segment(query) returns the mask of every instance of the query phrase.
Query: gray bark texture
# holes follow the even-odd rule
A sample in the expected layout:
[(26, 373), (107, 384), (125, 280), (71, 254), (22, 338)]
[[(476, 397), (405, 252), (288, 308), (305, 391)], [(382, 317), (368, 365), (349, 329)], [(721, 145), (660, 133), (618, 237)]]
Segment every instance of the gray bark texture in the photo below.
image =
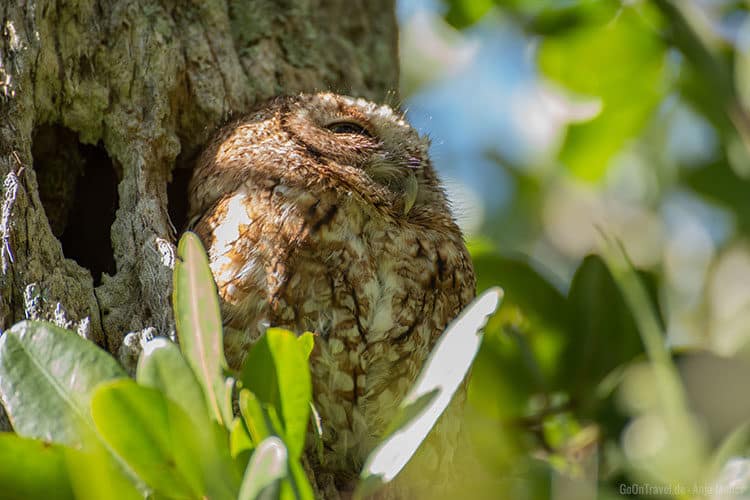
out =
[(25, 318), (46, 319), (74, 329), (128, 362), (128, 332), (140, 335), (174, 335), (170, 300), (175, 238), (185, 221), (185, 189), (195, 156), (212, 133), (230, 117), (244, 113), (256, 103), (276, 95), (327, 89), (381, 101), (398, 87), (397, 32), (393, 0), (195, 0), (0, 0), (0, 234), (0, 331)]

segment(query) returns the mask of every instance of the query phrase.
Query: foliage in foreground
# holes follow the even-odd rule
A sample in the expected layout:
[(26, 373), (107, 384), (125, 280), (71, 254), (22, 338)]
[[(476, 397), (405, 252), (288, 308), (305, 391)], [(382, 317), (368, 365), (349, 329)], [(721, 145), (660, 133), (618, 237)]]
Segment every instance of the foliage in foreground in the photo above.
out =
[[(270, 328), (248, 354), (242, 369), (236, 375), (228, 369), (223, 352), (222, 328), (218, 300), (205, 254), (196, 237), (188, 232), (180, 241), (174, 279), (174, 310), (181, 349), (163, 337), (146, 343), (133, 381), (110, 355), (73, 333), (48, 323), (24, 321), (0, 336), (0, 397), (17, 434), (0, 434), (0, 479), (4, 498), (30, 499), (65, 498), (99, 499), (170, 498), (253, 499), (257, 498), (312, 499), (314, 493), (301, 463), (308, 428), (320, 428), (310, 422), (312, 393), (308, 360), (314, 341), (311, 332), (298, 336), (286, 330)], [(494, 289), (476, 301), (447, 329), (411, 392), (407, 395), (391, 432), (371, 456), (363, 471), (360, 494), (369, 494), (396, 475), (418, 447), (452, 397), (471, 364), (481, 341), (480, 329), (498, 304), (499, 292)], [(445, 370), (445, 355), (463, 368), (453, 372)], [(240, 415), (231, 411), (234, 394)], [(457, 346), (461, 346), (462, 359), (456, 358)]]

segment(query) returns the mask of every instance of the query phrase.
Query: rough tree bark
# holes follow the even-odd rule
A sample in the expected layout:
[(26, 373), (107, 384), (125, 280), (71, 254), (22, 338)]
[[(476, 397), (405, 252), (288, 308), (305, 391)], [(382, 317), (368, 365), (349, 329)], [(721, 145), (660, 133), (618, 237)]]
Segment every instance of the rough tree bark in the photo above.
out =
[(124, 341), (126, 333), (173, 335), (170, 299), (175, 237), (185, 220), (185, 188), (195, 155), (208, 138), (229, 116), (245, 112), (256, 102), (278, 94), (327, 89), (381, 100), (397, 86), (397, 31), (393, 1), (341, 0), (175, 0), (2, 0), (0, 6), (0, 176), (3, 181), (0, 205), (0, 331), (25, 318), (46, 319), (70, 326), (127, 362), (132, 353)]

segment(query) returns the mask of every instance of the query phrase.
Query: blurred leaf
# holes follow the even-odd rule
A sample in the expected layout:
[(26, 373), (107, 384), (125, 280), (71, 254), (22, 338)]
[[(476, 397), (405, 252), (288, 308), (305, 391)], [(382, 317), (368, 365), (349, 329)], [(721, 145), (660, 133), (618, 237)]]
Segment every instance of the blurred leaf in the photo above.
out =
[(150, 341), (145, 345), (137, 366), (136, 380), (141, 385), (158, 389), (173, 402), (181, 406), (186, 413), (192, 417), (197, 425), (209, 425), (208, 413), (204, 394), (194, 374), (177, 346), (166, 338), (160, 337)]
[(68, 474), (66, 459), (66, 454), (70, 451), (61, 446), (41, 441), (23, 438), (11, 433), (0, 433), (0, 484), (2, 484), (2, 498), (9, 500), (44, 500), (52, 498), (63, 500), (74, 498), (72, 487)]
[(276, 437), (272, 436), (267, 438), (259, 444), (247, 466), (246, 472), (242, 482), (238, 500), (253, 500), (257, 498), (273, 498), (274, 483), (276, 483), (287, 475), (287, 450), (282, 441)]
[[(535, 435), (516, 421), (501, 421), (488, 417), (474, 409), (473, 405), (468, 405), (465, 409), (462, 431), (467, 436), (467, 440), (470, 446), (460, 448), (456, 451), (470, 456), (464, 465), (475, 466), (478, 461), (482, 468), (490, 471), (494, 471), (497, 475), (506, 473), (537, 450), (538, 446), (538, 441)], [(472, 370), (472, 382), (474, 377)]]
[(571, 322), (558, 379), (560, 389), (566, 389), (584, 409), (590, 407), (596, 395), (595, 388), (605, 377), (622, 364), (630, 361), (644, 351), (641, 340), (634, 318), (619, 289), (603, 260), (599, 256), (591, 255), (585, 258), (577, 270), (573, 278), (568, 298), (568, 307)]
[(607, 22), (613, 18), (622, 5), (619, 0), (495, 0), (497, 4), (512, 16), (517, 23), (523, 26), (525, 30), (535, 35), (556, 36), (585, 25)]
[(734, 431), (727, 436), (714, 452), (707, 470), (706, 481), (712, 482), (720, 476), (722, 470), (731, 459), (735, 457), (746, 457), (750, 448), (750, 422), (745, 422), (737, 427)]
[[(253, 393), (246, 389), (241, 389), (239, 399), (239, 408), (246, 426), (253, 441), (259, 443), (273, 436), (282, 437), (283, 431), (281, 421), (272, 405), (260, 402)], [(289, 473), (288, 478), (281, 483), (279, 493), (282, 500), (293, 498), (305, 500), (311, 500), (315, 497), (306, 475), (300, 464), (299, 459), (293, 459), (290, 454), (287, 465)]]
[(316, 455), (319, 461), (323, 461), (324, 448), (323, 437), (322, 420), (318, 411), (313, 402), (310, 402), (310, 426), (312, 433), (313, 444), (315, 448)]
[(531, 394), (548, 390), (552, 378), (559, 372), (560, 352), (566, 340), (567, 316), (566, 298), (527, 263), (501, 256), (489, 250), (472, 251), (479, 291), (497, 283), (504, 287), (503, 303), (499, 311), (488, 323), (484, 341), (473, 367), (473, 374), (469, 389), (469, 401), (487, 416), (498, 419), (514, 418), (524, 414)]
[(201, 385), (213, 418), (222, 425), (229, 426), (232, 420), (230, 402), (226, 394), (224, 372), (227, 368), (223, 350), (222, 325), (216, 286), (209, 266), (207, 257), (200, 241), (194, 233), (186, 232), (179, 241), (174, 272), (174, 284), (173, 303), (176, 327), (180, 342), (181, 348)]
[(550, 415), (543, 419), (542, 425), (545, 438), (545, 442), (555, 450), (559, 450), (569, 443), (582, 429), (580, 422), (569, 412), (561, 412)]
[(280, 422), (275, 414), (275, 410), (271, 408), (273, 416), (269, 416), (254, 393), (246, 389), (241, 389), (239, 396), (239, 409), (250, 436), (254, 443), (259, 443), (269, 437), (274, 435), (282, 437), (283, 432)]
[(718, 161), (702, 168), (682, 171), (683, 181), (696, 192), (711, 200), (721, 204), (731, 211), (736, 217), (742, 231), (746, 233), (750, 231), (750, 188), (750, 180), (738, 176), (732, 169), (726, 161)]
[(692, 349), (681, 353), (675, 358), (691, 411), (701, 422), (701, 426), (713, 442), (719, 442), (743, 423), (750, 421), (750, 399), (737, 397), (745, 392), (750, 375), (750, 360), (742, 356), (727, 357), (718, 355), (708, 350)]
[[(617, 0), (603, 0), (585, 1), (577, 0), (569, 1), (552, 0), (518, 1), (498, 0), (501, 5), (509, 3), (521, 4), (521, 8), (516, 10), (526, 17), (523, 23), (526, 30), (537, 35), (552, 36), (558, 36), (582, 26), (610, 21), (617, 9), (621, 8), (621, 2)], [(529, 4), (538, 4), (534, 10), (529, 9)]]
[(491, 418), (496, 422), (507, 421), (521, 416), (526, 413), (529, 401), (532, 395), (546, 390), (546, 384), (543, 380), (535, 355), (524, 334), (514, 331), (512, 327), (492, 327), (488, 324), (482, 345), (473, 365), (468, 395), (468, 400), (472, 407), (478, 410), (483, 416)]
[(666, 88), (665, 71), (666, 49), (655, 26), (659, 16), (646, 14), (633, 8), (623, 7), (614, 11), (611, 18), (567, 31), (559, 36), (544, 38), (539, 51), (539, 65), (544, 74), (579, 95), (600, 98), (602, 111), (593, 119), (585, 123), (570, 126), (560, 158), (576, 177), (588, 180), (599, 180), (604, 174), (613, 155), (619, 151), (628, 140), (640, 132), (663, 97)]
[(237, 456), (246, 451), (254, 450), (255, 444), (245, 424), (244, 419), (240, 418), (235, 418), (232, 424), (230, 432), (230, 452), (232, 456), (236, 458)]
[[(307, 500), (313, 500), (315, 499), (312, 487), (302, 466), (299, 460), (288, 461), (290, 475), (289, 480), (282, 483), (282, 500), (292, 499)], [(285, 490), (287, 483), (290, 487)]]
[(681, 72), (681, 85), (685, 95), (692, 98), (690, 102), (726, 134), (732, 129), (732, 119), (727, 113), (737, 102), (729, 57), (726, 61), (707, 42), (700, 26), (694, 26), (686, 13), (696, 10), (688, 2), (668, 0), (653, 0), (652, 4), (661, 12), (663, 19), (667, 20), (666, 39), (669, 43), (681, 51), (689, 63)]
[(310, 356), (314, 347), (314, 334), (311, 332), (306, 332), (299, 336), (298, 335), (297, 341), (301, 344), (303, 352), (308, 360)]
[(135, 474), (116, 458), (111, 450), (105, 447), (101, 440), (94, 442), (86, 442), (83, 451), (68, 449), (66, 455), (69, 476), (73, 487), (75, 498), (79, 500), (100, 500), (104, 498), (108, 500), (142, 500), (147, 487)]
[(477, 281), (477, 291), (482, 291), (496, 285), (501, 284), (504, 289), (503, 305), (501, 309), (519, 306), (525, 315), (535, 317), (550, 325), (564, 326), (566, 321), (559, 313), (565, 309), (565, 297), (526, 262), (502, 256), (489, 250), (481, 250), (472, 255)]
[(494, 0), (451, 0), (447, 2), (449, 8), (445, 14), (445, 20), (453, 26), (460, 29), (471, 25), (479, 21), (494, 5)]
[(663, 327), (647, 290), (632, 265), (619, 242), (608, 240), (603, 255), (606, 263), (626, 302), (633, 314), (647, 355), (655, 377), (661, 414), (653, 418), (663, 421), (666, 442), (680, 445), (679, 453), (675, 454), (669, 447), (663, 447), (644, 457), (640, 457), (640, 463), (631, 465), (661, 484), (674, 484), (685, 485), (694, 484), (695, 478), (701, 476), (708, 463), (708, 459), (704, 433), (692, 416), (684, 389), (670, 353), (667, 347)]
[(116, 453), (150, 486), (163, 495), (194, 498), (209, 497), (219, 499), (235, 499), (239, 484), (239, 479), (229, 457), (225, 442), (217, 440), (212, 427), (204, 428), (197, 427), (180, 406), (168, 399), (159, 391), (138, 385), (130, 379), (100, 385), (92, 399), (92, 414), (98, 431)]
[(244, 387), (252, 391), (260, 402), (277, 408), (281, 418), (284, 440), (292, 460), (297, 460), (301, 455), (304, 445), (309, 415), (309, 406), (312, 396), (312, 390), (309, 367), (307, 357), (310, 351), (308, 341), (299, 341), (295, 334), (286, 330), (270, 327), (263, 336), (251, 349), (247, 356), (242, 369), (241, 378)]
[[(498, 307), (502, 294), (500, 289), (494, 288), (486, 291), (472, 302), (447, 328), (435, 345), (414, 385), (404, 398), (399, 407), (399, 412), (414, 414), (415, 403), (429, 400), (429, 404), (406, 424), (402, 415), (397, 415), (393, 420), (398, 423), (396, 430), (385, 438), (369, 455), (361, 473), (361, 480), (355, 491), (355, 497), (362, 497), (370, 494), (382, 484), (390, 482), (403, 468), (417, 450), (449, 403), (468, 372), (479, 348), (482, 337), (481, 332), (489, 317)], [(437, 390), (437, 397), (429, 396)]]
[(0, 336), (0, 397), (16, 432), (23, 436), (72, 445), (80, 445), (87, 429), (93, 430), (89, 409), (89, 403), (93, 388), (102, 381), (126, 376), (125, 372), (111, 356), (94, 344), (69, 331), (48, 323), (25, 321), (15, 325)]

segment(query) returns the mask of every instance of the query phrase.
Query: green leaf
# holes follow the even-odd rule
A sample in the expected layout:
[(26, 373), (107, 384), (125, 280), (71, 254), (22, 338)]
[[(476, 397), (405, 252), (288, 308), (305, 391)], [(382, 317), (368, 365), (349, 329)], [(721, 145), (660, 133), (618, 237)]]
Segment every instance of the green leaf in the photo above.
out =
[[(533, 395), (546, 392), (548, 388), (547, 378), (541, 372), (540, 362), (543, 349), (534, 347), (533, 342), (547, 337), (549, 332), (532, 323), (522, 330), (511, 324), (496, 324), (499, 314), (488, 323), (480, 350), (474, 362), (468, 392), (468, 400), (473, 408), (486, 418), (496, 421), (511, 420), (527, 415), (529, 400)], [(557, 356), (553, 356), (553, 361), (557, 362)], [(561, 334), (553, 336), (558, 339)]]
[(104, 384), (97, 389), (92, 399), (92, 414), (98, 431), (116, 453), (150, 486), (160, 493), (169, 496), (196, 498), (235, 498), (240, 482), (229, 455), (225, 433), (214, 432), (218, 427), (197, 427), (182, 408), (155, 389), (139, 386), (130, 379)]
[(296, 339), (300, 344), (308, 360), (310, 356), (314, 347), (314, 334), (311, 332), (305, 332)]
[(282, 483), (282, 500), (286, 500), (286, 498), (291, 498), (301, 500), (313, 500), (315, 499), (313, 491), (306, 474), (299, 460), (290, 461), (288, 462), (289, 472), (289, 478), (284, 482), (290, 484), (289, 493), (287, 495)]
[[(246, 389), (242, 389), (239, 396), (239, 408), (248, 431), (253, 441), (259, 443), (271, 437), (282, 437), (283, 432), (282, 423), (273, 406), (269, 404), (261, 403), (253, 393)], [(279, 493), (282, 500), (293, 498), (305, 500), (313, 500), (314, 496), (306, 475), (300, 464), (299, 459), (294, 459), (290, 456), (287, 465), (290, 475), (281, 483)]]
[(567, 390), (585, 410), (596, 397), (595, 387), (615, 369), (632, 360), (644, 351), (639, 332), (632, 313), (607, 267), (600, 257), (591, 254), (585, 258), (577, 270), (572, 281), (568, 299), (571, 324), (562, 358), (561, 373), (557, 379), (561, 389)]
[(216, 286), (209, 266), (207, 257), (200, 241), (194, 233), (186, 232), (180, 239), (174, 273), (174, 289), (173, 302), (176, 326), (181, 348), (204, 391), (207, 404), (213, 418), (222, 425), (229, 426), (232, 420), (231, 403), (226, 396), (224, 373), (227, 367), (223, 349), (222, 323)]
[(274, 498), (265, 492), (274, 489), (274, 483), (278, 489), (278, 482), (287, 475), (287, 449), (279, 438), (273, 436), (265, 439), (256, 449), (247, 467), (239, 493), (239, 500), (253, 500), (257, 498)]
[(9, 500), (44, 500), (52, 498), (63, 500), (75, 498), (67, 469), (66, 456), (67, 451), (64, 447), (37, 440), (22, 438), (17, 435), (9, 433), (0, 433), (0, 483), (2, 487), (2, 498)]
[(659, 404), (666, 431), (665, 438), (667, 443), (679, 444), (679, 467), (672, 466), (673, 462), (663, 459), (663, 455), (675, 455), (669, 452), (669, 445), (648, 457), (642, 457), (642, 462), (648, 463), (649, 474), (666, 484), (694, 484), (695, 479), (705, 471), (709, 462), (703, 430), (698, 426), (688, 403), (686, 392), (667, 346), (663, 327), (646, 288), (628, 258), (622, 246), (616, 241), (608, 240), (603, 255), (605, 261), (627, 304), (634, 315), (648, 359), (654, 374), (655, 391), (658, 395)]
[(529, 317), (551, 327), (564, 328), (567, 319), (561, 313), (565, 308), (565, 297), (529, 264), (520, 260), (502, 256), (489, 249), (476, 251), (472, 254), (472, 258), (477, 276), (477, 290), (482, 291), (492, 287), (497, 283), (502, 283), (505, 291), (501, 311), (517, 306)]
[(491, 249), (474, 246), (472, 255), (478, 279), (478, 289), (482, 290), (490, 287), (493, 283), (502, 283), (504, 290), (503, 302), (497, 314), (490, 319), (486, 327), (482, 346), (473, 365), (468, 397), (472, 407), (478, 410), (484, 417), (496, 420), (508, 420), (522, 417), (527, 414), (529, 398), (533, 395), (548, 392), (560, 369), (560, 355), (566, 343), (568, 326), (566, 300), (562, 293), (528, 263), (515, 259), (502, 256)]
[(230, 452), (233, 458), (237, 457), (242, 453), (253, 450), (255, 446), (255, 444), (245, 424), (244, 419), (240, 418), (235, 418), (232, 424), (230, 432)]
[[(388, 436), (369, 456), (362, 470), (360, 482), (354, 496), (360, 498), (369, 494), (380, 485), (389, 482), (402, 470), (424, 440), (450, 402), (469, 370), (480, 345), (482, 337), (481, 332), (489, 316), (495, 312), (502, 296), (502, 290), (495, 288), (486, 291), (469, 305), (448, 327), (436, 344), (414, 385), (406, 395), (399, 408), (399, 414), (394, 419), (397, 430)], [(409, 413), (414, 416), (408, 422), (402, 413)], [(421, 411), (413, 411), (421, 407)]]
[(739, 425), (722, 440), (713, 452), (706, 470), (704, 479), (706, 484), (712, 484), (720, 477), (722, 470), (733, 458), (742, 457), (746, 457), (750, 448), (750, 420)]
[(259, 443), (269, 437), (274, 435), (281, 436), (282, 431), (280, 422), (278, 428), (274, 425), (272, 420), (266, 413), (257, 397), (250, 391), (246, 389), (241, 389), (239, 396), (239, 409), (250, 436), (254, 443)]
[(145, 346), (138, 363), (136, 379), (141, 385), (158, 389), (173, 402), (181, 406), (185, 412), (193, 418), (197, 425), (208, 425), (208, 414), (204, 394), (194, 374), (177, 346), (166, 338), (160, 337), (148, 342)]
[(93, 388), (102, 381), (126, 376), (125, 372), (113, 358), (94, 344), (69, 331), (48, 323), (25, 321), (14, 326), (0, 336), (0, 397), (16, 432), (22, 436), (73, 445), (80, 445), (86, 433), (94, 430), (89, 413), (89, 404)]
[(601, 111), (593, 120), (570, 127), (559, 159), (578, 177), (587, 180), (600, 180), (606, 171), (610, 160), (629, 140), (641, 131), (661, 101), (667, 87), (665, 71), (666, 47), (657, 29), (661, 18), (648, 6), (638, 9), (610, 5), (611, 16), (565, 32), (558, 36), (544, 38), (539, 51), (539, 64), (544, 74), (578, 94), (600, 99)]
[(299, 341), (296, 335), (286, 330), (275, 328), (269, 328), (264, 335), (252, 348), (246, 358), (241, 375), (242, 386), (253, 392), (260, 402), (275, 407), (279, 412), (283, 428), (283, 436), (291, 459), (296, 460), (300, 457), (304, 446), (309, 414), (309, 405), (312, 395), (312, 391), (308, 361), (309, 345), (306, 341)]
[(318, 460), (322, 463), (323, 459), (324, 447), (323, 438), (322, 419), (313, 402), (310, 402), (310, 427), (313, 433), (312, 435), (313, 443)]
[(147, 486), (136, 477), (130, 469), (126, 469), (124, 464), (117, 461), (112, 451), (106, 448), (99, 439), (86, 443), (83, 451), (68, 449), (66, 454), (68, 469), (76, 500), (99, 500), (105, 498), (109, 500), (142, 500)]
[(490, 10), (493, 5), (493, 0), (451, 0), (448, 4), (448, 10), (445, 15), (446, 21), (450, 24), (457, 28), (463, 28), (471, 25), (475, 23), (479, 20)]
[(720, 204), (735, 216), (740, 227), (740, 231), (744, 233), (750, 232), (750, 197), (748, 193), (750, 189), (750, 180), (739, 176), (731, 167), (726, 157), (697, 169), (684, 170), (682, 181), (689, 187), (701, 195), (712, 201)]

